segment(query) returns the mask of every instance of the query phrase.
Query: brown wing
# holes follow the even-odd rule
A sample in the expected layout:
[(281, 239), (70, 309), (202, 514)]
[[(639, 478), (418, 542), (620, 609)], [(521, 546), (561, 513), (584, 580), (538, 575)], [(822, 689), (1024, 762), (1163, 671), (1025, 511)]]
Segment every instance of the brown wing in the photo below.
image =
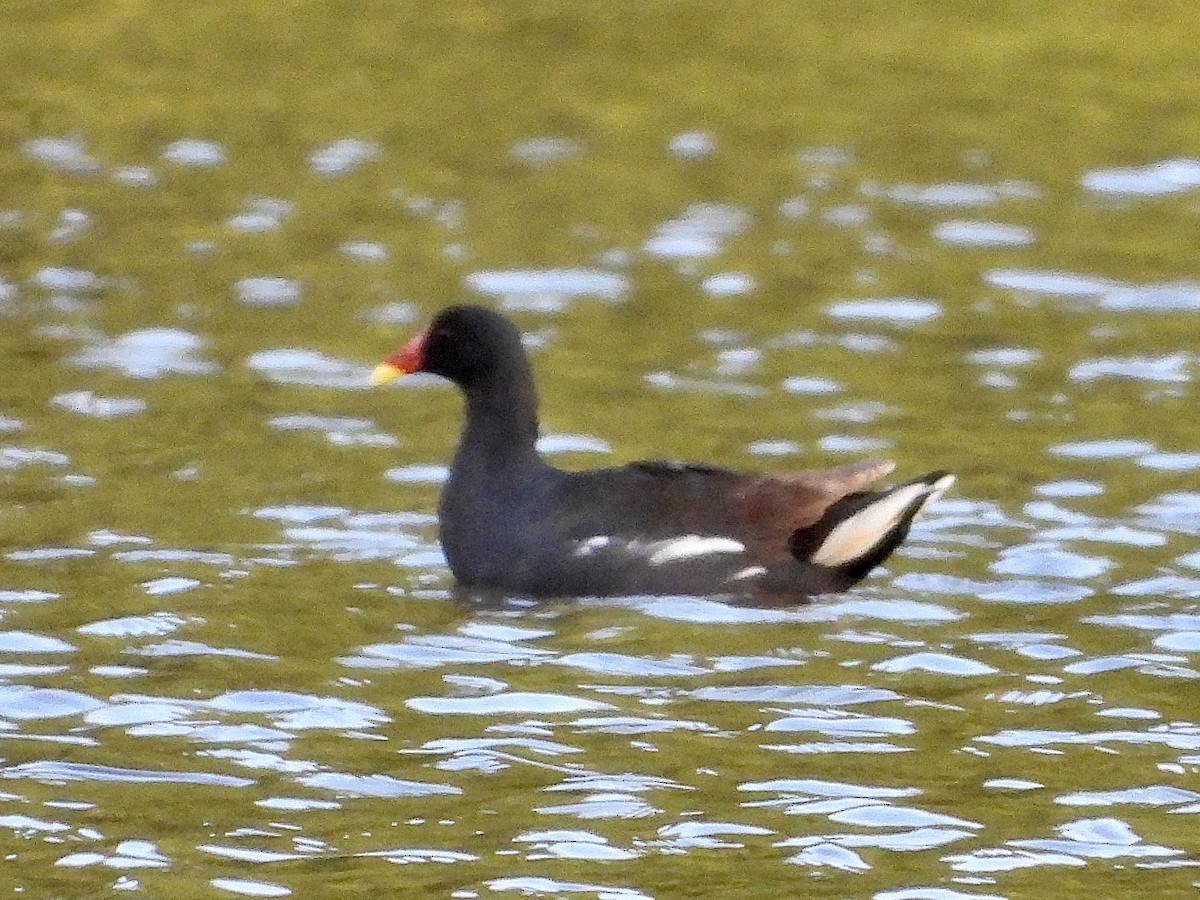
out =
[(793, 557), (790, 549), (793, 533), (818, 522), (830, 506), (847, 495), (863, 490), (895, 469), (892, 461), (880, 459), (871, 459), (830, 470), (800, 472), (777, 476), (764, 476), (754, 479), (733, 497), (744, 531), (738, 537), (745, 542), (750, 553), (765, 563), (785, 562)]
[(747, 556), (765, 565), (792, 561), (791, 542), (794, 533), (819, 521), (829, 506), (849, 494), (860, 491), (891, 472), (895, 464), (877, 458), (826, 471), (806, 471), (774, 476), (750, 475), (713, 467), (655, 461), (637, 462), (619, 468), (590, 470), (566, 475), (548, 509), (547, 532), (569, 540), (580, 540), (596, 535), (618, 535), (641, 540), (667, 539), (688, 534), (726, 536), (746, 544)]

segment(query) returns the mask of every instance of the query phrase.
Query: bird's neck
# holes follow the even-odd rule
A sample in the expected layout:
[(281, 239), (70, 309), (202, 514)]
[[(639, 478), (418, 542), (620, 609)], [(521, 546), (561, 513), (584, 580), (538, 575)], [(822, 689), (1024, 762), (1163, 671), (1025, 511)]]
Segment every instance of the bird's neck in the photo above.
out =
[(496, 463), (506, 464), (537, 459), (536, 444), (538, 434), (537, 395), (529, 365), (522, 359), (484, 383), (466, 388), (466, 420), (457, 456), (462, 459), (477, 457)]

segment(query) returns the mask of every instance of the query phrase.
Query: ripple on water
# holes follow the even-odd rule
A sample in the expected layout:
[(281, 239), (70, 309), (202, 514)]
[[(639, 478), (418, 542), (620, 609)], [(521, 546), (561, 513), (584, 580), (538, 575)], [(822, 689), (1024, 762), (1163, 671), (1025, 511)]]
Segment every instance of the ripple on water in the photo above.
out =
[(87, 390), (58, 394), (49, 401), (52, 405), (80, 415), (101, 419), (112, 419), (128, 417), (145, 412), (148, 407), (147, 402), (140, 398), (112, 397), (104, 397)]
[(875, 716), (847, 711), (815, 708), (809, 710), (799, 711), (780, 719), (773, 720), (765, 725), (763, 730), (767, 732), (815, 732), (832, 737), (867, 738), (911, 735), (916, 733), (916, 727), (908, 720), (902, 718)]
[(724, 204), (710, 203), (691, 205), (678, 217), (661, 224), (653, 236), (644, 243), (643, 250), (649, 256), (667, 260), (682, 261), (716, 256), (721, 252), (726, 241), (746, 230), (752, 222), (749, 212), (739, 207)]
[(1041, 351), (1028, 348), (1006, 347), (1000, 347), (973, 351), (967, 354), (966, 359), (970, 362), (978, 365), (1000, 367), (1022, 367), (1030, 365), (1041, 359), (1042, 355)]
[(655, 900), (652, 896), (632, 888), (584, 882), (572, 882), (537, 876), (514, 876), (494, 879), (485, 883), (494, 893), (518, 892), (523, 896), (561, 897), (572, 894), (589, 894), (605, 900)]
[[(106, 868), (115, 869), (165, 869), (171, 865), (172, 860), (160, 852), (156, 843), (142, 840), (127, 840), (119, 843), (111, 854), (84, 851), (70, 854), (59, 859), (54, 865), (69, 868), (81, 868), (93, 865), (102, 865)], [(120, 881), (113, 887), (120, 888)]]
[(58, 599), (63, 595), (58, 593), (34, 589), (16, 589), (12, 590), (0, 590), (0, 603), (38, 603)]
[(255, 805), (263, 808), (293, 812), (299, 812), (311, 810), (333, 810), (342, 808), (342, 804), (336, 801), (320, 800), (309, 798), (283, 797), (272, 797), (255, 801)]
[(1081, 361), (1072, 366), (1068, 373), (1068, 378), (1073, 381), (1086, 383), (1106, 378), (1120, 378), (1165, 383), (1185, 383), (1191, 380), (1190, 372), (1194, 359), (1192, 353), (1178, 352), (1161, 356), (1115, 357), (1106, 357)]
[(508, 662), (513, 663), (553, 658), (553, 651), (517, 645), (509, 641), (467, 636), (445, 635), (412, 635), (399, 642), (369, 645), (362, 648), (359, 656), (341, 658), (339, 662), (350, 667), (427, 668)]
[(1086, 675), (1118, 671), (1125, 669), (1136, 669), (1139, 673), (1157, 676), (1196, 679), (1200, 678), (1200, 672), (1181, 665), (1187, 658), (1169, 655), (1140, 653), (1132, 653), (1121, 655), (1096, 657), (1069, 664), (1063, 668), (1064, 673)]
[(295, 204), (290, 201), (276, 198), (255, 198), (249, 201), (245, 209), (231, 218), (227, 224), (233, 230), (249, 233), (264, 233), (278, 230), (295, 209)]
[(396, 848), (377, 851), (371, 851), (355, 854), (355, 858), (380, 858), (397, 865), (408, 865), (416, 863), (436, 863), (443, 864), (473, 861), (479, 859), (476, 855), (459, 851), (424, 848)]
[(31, 838), (39, 834), (52, 834), (69, 830), (71, 826), (60, 822), (51, 822), (20, 814), (13, 814), (0, 816), (0, 828), (7, 828), (26, 838)]
[(204, 707), (223, 712), (238, 712), (271, 715), (277, 727), (296, 730), (317, 729), (332, 729), (345, 730), (368, 729), (391, 721), (391, 717), (378, 708), (362, 703), (335, 698), (323, 697), (284, 691), (256, 690), (229, 691), (201, 704)]
[(1004, 603), (1035, 604), (1056, 604), (1077, 602), (1094, 595), (1095, 591), (1083, 585), (1035, 579), (1010, 579), (991, 586), (981, 587), (977, 595), (981, 600)]
[(78, 633), (94, 636), (109, 637), (141, 637), (166, 635), (186, 625), (189, 621), (181, 616), (168, 612), (158, 612), (147, 615), (127, 617), (99, 621), (80, 626), (76, 629)]
[(219, 552), (169, 548), (156, 549), (117, 551), (110, 556), (114, 560), (129, 563), (193, 563), (221, 567), (230, 567), (238, 561), (230, 554)]
[(378, 144), (360, 139), (343, 139), (334, 142), (314, 152), (309, 159), (309, 165), (317, 175), (330, 178), (348, 175), (364, 165), (381, 157), (383, 152)]
[(631, 716), (589, 716), (573, 720), (570, 724), (573, 729), (583, 733), (592, 732), (610, 734), (633, 735), (662, 734), (678, 731), (715, 732), (719, 729), (702, 722), (664, 718), (654, 719)]
[(210, 886), (240, 896), (273, 898), (291, 896), (292, 890), (282, 885), (256, 880), (241, 878), (219, 877), (210, 880)]
[(633, 819), (646, 818), (663, 813), (663, 810), (655, 807), (642, 798), (628, 794), (608, 792), (589, 795), (576, 802), (534, 808), (536, 812), (546, 815), (569, 815), (582, 820), (613, 819)]
[(898, 806), (887, 803), (872, 803), (832, 813), (827, 817), (833, 822), (873, 828), (892, 828), (903, 827), (912, 828), (945, 827), (980, 829), (984, 827), (983, 823), (975, 822), (944, 814), (930, 812), (918, 809)]
[(1124, 525), (1107, 525), (1085, 524), (1044, 530), (1040, 536), (1045, 540), (1050, 541), (1071, 540), (1088, 541), (1144, 548), (1164, 546), (1167, 542), (1167, 538), (1159, 532), (1137, 529)]
[(1200, 653), (1200, 631), (1181, 631), (1160, 636), (1154, 640), (1154, 646), (1166, 650), (1189, 653)]
[(529, 310), (544, 312), (559, 312), (575, 300), (586, 298), (614, 301), (621, 300), (631, 287), (626, 276), (600, 269), (548, 269), (544, 270), (506, 270), (477, 272), (466, 277), (468, 287), (480, 294), (497, 298), (504, 308), (512, 311)]
[[(883, 195), (895, 202), (911, 205), (935, 208), (966, 208), (988, 206), (1006, 199), (1034, 199), (1042, 195), (1037, 187), (1027, 182), (1004, 181), (993, 184), (973, 182), (949, 182), (925, 185), (915, 184), (900, 184), (889, 186), (883, 191)], [(865, 192), (871, 195), (879, 191), (872, 189)]]
[(766, 396), (769, 392), (760, 386), (739, 381), (695, 378), (686, 377), (670, 371), (655, 371), (644, 376), (644, 380), (654, 387), (667, 390), (694, 393), (738, 396), (753, 398)]
[(57, 294), (75, 295), (95, 292), (106, 285), (104, 280), (89, 270), (77, 268), (52, 266), (41, 269), (30, 279), (34, 285)]
[(984, 281), (992, 286), (1024, 293), (1076, 298), (1099, 297), (1122, 287), (1120, 283), (1109, 279), (1062, 271), (1015, 269), (996, 269), (985, 272)]
[(1119, 805), (1158, 806), (1170, 806), (1194, 802), (1200, 799), (1200, 793), (1166, 785), (1155, 785), (1145, 787), (1103, 791), (1087, 791), (1064, 794), (1054, 799), (1057, 804), (1069, 806), (1110, 806)]
[[(247, 725), (240, 726), (164, 727), (152, 725), (129, 728), (127, 733), (131, 735), (175, 736), (186, 737), (195, 742), (218, 743), (245, 743), (258, 744), (275, 743), (292, 740), (296, 736), (287, 732)], [(317, 770), (321, 767), (313, 761), (288, 759), (279, 754), (231, 747), (197, 751), (197, 757), (225, 760), (243, 767), (286, 774), (309, 773)]]
[(526, 762), (528, 753), (541, 757), (555, 757), (575, 755), (583, 752), (580, 748), (541, 739), (512, 737), (508, 738), (455, 739), (443, 738), (428, 742), (417, 749), (401, 751), (407, 753), (433, 755), (445, 757), (436, 764), (436, 768), (445, 771), (474, 771), (486, 774), (493, 774), (508, 768), (514, 763), (522, 764)]
[(695, 665), (688, 656), (665, 660), (657, 660), (639, 656), (600, 652), (567, 653), (553, 661), (558, 664), (583, 670), (595, 674), (619, 677), (686, 677), (710, 673), (710, 668)]
[(126, 650), (125, 652), (151, 658), (172, 658), (198, 656), (263, 660), (271, 661), (278, 660), (277, 656), (255, 652), (233, 647), (214, 647), (201, 642), (172, 639), (143, 646), (139, 648)]
[(246, 365), (273, 383), (297, 386), (346, 389), (369, 389), (370, 368), (365, 365), (336, 358), (316, 351), (296, 348), (281, 348), (260, 351), (251, 355), (246, 361)]
[(220, 368), (216, 363), (200, 358), (199, 354), (206, 344), (203, 340), (190, 332), (173, 328), (150, 328), (130, 332), (114, 339), (101, 339), (68, 358), (68, 362), (81, 368), (98, 369), (115, 369), (132, 378), (143, 379), (156, 379), (171, 374), (198, 375), (214, 374)]
[(1046, 786), (1038, 782), (1026, 779), (1014, 778), (997, 778), (984, 782), (983, 786), (991, 789), (1011, 791), (1026, 791), (1042, 789)]
[(337, 561), (366, 561), (391, 559), (397, 555), (424, 547), (425, 543), (414, 536), (385, 529), (365, 528), (338, 528), (307, 526), (286, 528), (283, 533), (287, 539), (317, 551), (331, 554)]
[(949, 246), (993, 248), (998, 247), (1023, 247), (1032, 245), (1035, 241), (1034, 231), (1026, 227), (990, 221), (952, 220), (934, 225), (933, 236), (937, 241)]
[(1105, 557), (1064, 550), (1057, 542), (1040, 540), (1007, 548), (1001, 551), (997, 560), (988, 568), (999, 574), (1010, 575), (1051, 577), (1080, 580), (1094, 578), (1110, 570), (1116, 563)]
[(1149, 163), (1142, 166), (1093, 170), (1084, 174), (1081, 179), (1084, 188), (1096, 194), (1119, 197), (1160, 196), (1187, 191), (1200, 186), (1200, 161), (1187, 158), (1174, 158)]
[(169, 784), (174, 783), (229, 787), (246, 787), (255, 783), (252, 779), (198, 772), (177, 772), (162, 770), (145, 770), (98, 765), (44, 760), (0, 768), (0, 779), (28, 779), (52, 785), (67, 782), (128, 783), (139, 784)]
[(65, 454), (57, 451), (41, 449), (30, 449), (14, 447), (1, 447), (0, 452), (0, 470), (13, 470), (35, 465), (62, 466), (70, 465), (70, 458)]
[(156, 596), (169, 595), (186, 592), (198, 587), (202, 586), (202, 582), (196, 579), (174, 576), (168, 576), (141, 583), (148, 596)]
[(888, 689), (853, 685), (766, 685), (740, 686), (710, 686), (698, 688), (687, 692), (688, 696), (701, 701), (828, 707), (837, 707), (902, 699), (902, 695)]
[(385, 775), (356, 775), (333, 772), (323, 772), (301, 777), (296, 780), (304, 786), (328, 790), (341, 797), (395, 798), (461, 794), (463, 790), (453, 785), (431, 782), (404, 780)]
[(776, 833), (769, 828), (738, 823), (699, 821), (692, 820), (663, 826), (658, 829), (657, 836), (666, 846), (684, 850), (697, 849), (739, 849), (745, 846), (742, 842), (724, 840), (724, 836), (769, 836)]
[(572, 452), (579, 453), (597, 453), (604, 454), (611, 453), (612, 449), (608, 442), (598, 437), (585, 434), (551, 434), (542, 434), (537, 441), (537, 448), (540, 453), (547, 455)]
[[(1160, 745), (1179, 750), (1200, 750), (1200, 735), (1193, 726), (1165, 726), (1153, 725), (1142, 731), (1132, 729), (1086, 732), (1027, 729), (1010, 729), (976, 738), (980, 742), (996, 746), (1011, 747), (1044, 748), (1063, 745), (1068, 746), (1077, 745), (1099, 747), (1107, 744)], [(1187, 802), (1189, 798), (1185, 797), (1177, 802)], [(1077, 796), (1094, 796), (1086, 793)], [(1101, 792), (1098, 796), (1109, 796)]]
[(717, 149), (716, 137), (710, 132), (704, 131), (685, 131), (672, 137), (667, 148), (674, 154), (684, 159), (694, 160), (699, 159), (712, 155)]
[[(830, 868), (848, 872), (865, 872), (873, 868), (860, 855), (849, 849), (822, 837), (792, 839), (797, 843), (808, 844), (807, 848), (786, 860), (789, 864), (806, 866), (812, 868)], [(781, 842), (781, 845), (795, 846), (795, 843)]]
[(822, 450), (832, 453), (849, 453), (862, 454), (877, 453), (891, 449), (895, 444), (888, 439), (839, 434), (825, 435), (818, 440), (818, 445)]
[(1099, 496), (1105, 492), (1105, 486), (1095, 481), (1071, 480), (1063, 480), (1061, 481), (1049, 482), (1038, 485), (1034, 488), (1035, 493), (1041, 496), (1060, 498), (1085, 497)]
[(832, 380), (817, 376), (788, 376), (781, 384), (782, 389), (788, 393), (812, 396), (832, 394), (843, 391), (843, 386)]
[(420, 313), (411, 303), (401, 302), (389, 302), (367, 310), (360, 314), (360, 318), (364, 321), (389, 325), (412, 325), (420, 319)]
[(1148, 527), (1193, 534), (1200, 532), (1200, 493), (1179, 491), (1167, 493), (1135, 508), (1136, 512), (1145, 518), (1144, 524)]
[(1076, 820), (1056, 827), (1061, 837), (1057, 839), (1024, 839), (1008, 841), (1010, 846), (1057, 853), (1070, 854), (1092, 859), (1116, 859), (1124, 857), (1138, 858), (1176, 856), (1182, 855), (1185, 851), (1156, 845), (1144, 844), (1135, 832), (1125, 823), (1119, 819), (1099, 818)]
[(140, 702), (122, 702), (114, 697), (114, 703), (88, 712), (83, 719), (89, 724), (111, 727), (116, 727), (173, 722), (188, 718), (191, 713), (187, 706), (164, 701), (156, 702), (148, 699)]
[(438, 464), (412, 464), (388, 469), (383, 476), (388, 480), (397, 483), (408, 484), (444, 484), (449, 478), (449, 467)]
[(21, 146), (22, 154), (61, 174), (73, 176), (95, 176), (103, 170), (103, 164), (88, 151), (86, 144), (80, 137), (74, 136), (69, 138), (41, 137), (28, 140)]
[(198, 139), (182, 139), (169, 144), (162, 152), (162, 158), (166, 161), (182, 167), (197, 168), (213, 168), (223, 165), (226, 161), (226, 152), (222, 145), (214, 141)]
[(1041, 852), (1026, 850), (1011, 850), (1003, 848), (988, 848), (975, 851), (969, 854), (947, 856), (942, 858), (942, 862), (949, 863), (954, 871), (976, 874), (995, 873), (1052, 865), (1083, 867), (1087, 863), (1081, 858), (1070, 854)]
[(74, 652), (77, 648), (67, 642), (48, 636), (22, 631), (0, 631), (0, 652), (9, 653), (43, 654), (48, 653), (67, 653)]
[(858, 597), (817, 603), (797, 608), (779, 609), (740, 607), (703, 598), (680, 596), (676, 597), (634, 597), (599, 601), (611, 605), (629, 605), (652, 617), (708, 625), (836, 622), (844, 618), (860, 618), (884, 621), (919, 623), (949, 622), (963, 618), (964, 614), (936, 604), (891, 598)]
[(344, 243), (339, 249), (341, 253), (359, 261), (374, 263), (383, 262), (389, 258), (390, 254), (386, 246), (372, 241), (357, 240)]
[(403, 529), (436, 524), (436, 516), (429, 513), (405, 512), (376, 512), (354, 511), (345, 507), (314, 505), (288, 505), (258, 508), (253, 514), (255, 518), (277, 520), (284, 523), (304, 525), (337, 520), (349, 528), (380, 528)]
[(585, 150), (583, 143), (577, 140), (563, 137), (541, 136), (518, 141), (510, 149), (508, 155), (510, 160), (535, 168), (541, 168), (568, 160), (582, 154)]
[(2, 685), (0, 689), (0, 715), (15, 720), (38, 720), (77, 716), (105, 706), (104, 702), (80, 692), (53, 688), (37, 688), (25, 685)]
[(224, 858), (245, 862), (261, 864), (291, 861), (304, 858), (303, 854), (297, 853), (281, 852), (239, 847), (227, 847), (209, 844), (201, 844), (196, 847), (200, 851)]
[(540, 715), (551, 715), (615, 709), (612, 705), (604, 702), (561, 694), (513, 691), (479, 697), (414, 697), (405, 701), (406, 706), (418, 712), (434, 715), (478, 715), (489, 716), (519, 714)]
[(1081, 620), (1085, 623), (1153, 631), (1189, 631), (1200, 630), (1200, 614), (1179, 613), (1159, 614), (1133, 613), (1088, 616)]
[[(879, 787), (810, 779), (778, 779), (772, 781), (747, 783), (739, 786), (738, 791), (757, 793), (769, 793), (778, 795), (768, 799), (752, 801), (742, 804), (747, 807), (776, 809), (785, 815), (812, 815), (833, 816), (848, 810), (891, 806), (891, 800), (914, 796), (921, 793), (919, 789)], [(795, 840), (803, 844), (821, 844), (829, 841), (828, 837), (806, 836)], [(827, 844), (841, 850), (836, 843)]]
[(1118, 288), (1104, 295), (1100, 304), (1105, 309), (1122, 312), (1132, 311), (1166, 313), (1192, 312), (1200, 309), (1200, 285), (1195, 282), (1171, 282), (1158, 284), (1132, 285)]
[(1200, 469), (1200, 453), (1194, 452), (1156, 452), (1141, 457), (1135, 462), (1139, 467), (1153, 470), (1182, 472)]
[(843, 403), (835, 406), (819, 409), (814, 412), (814, 416), (824, 420), (857, 424), (868, 424), (898, 413), (897, 409), (877, 401), (858, 401)]
[(701, 283), (701, 289), (710, 296), (722, 298), (739, 296), (750, 293), (756, 289), (757, 285), (756, 280), (749, 274), (737, 272), (728, 272), (707, 276)]
[(974, 676), (994, 674), (998, 672), (996, 668), (977, 661), (949, 654), (932, 652), (922, 652), (895, 657), (872, 665), (873, 670), (896, 674), (917, 671), (956, 676)]
[(275, 276), (257, 276), (240, 279), (234, 286), (234, 292), (240, 303), (250, 306), (262, 308), (283, 308), (296, 306), (301, 302), (303, 295), (303, 287), (299, 281)]
[(606, 838), (588, 831), (559, 829), (555, 830), (528, 832), (518, 835), (513, 839), (515, 843), (530, 844), (526, 859), (567, 859), (600, 861), (633, 859), (639, 857), (641, 853), (611, 846)]
[(895, 297), (887, 298), (838, 301), (829, 305), (826, 310), (831, 317), (848, 322), (867, 321), (878, 321), (896, 325), (909, 325), (931, 321), (941, 316), (942, 312), (941, 304), (934, 300)]
[(1062, 646), (1059, 642), (1066, 640), (1066, 635), (1049, 633), (1017, 633), (989, 633), (968, 635), (972, 642), (987, 646), (996, 645), (1030, 659), (1051, 660), (1070, 658), (1081, 655), (1081, 651)]
[(1114, 438), (1065, 443), (1050, 447), (1050, 452), (1055, 455), (1073, 458), (1106, 460), (1131, 458), (1155, 452), (1157, 448), (1153, 443), (1139, 439)]
[(781, 456), (798, 454), (802, 447), (794, 441), (783, 439), (764, 439), (754, 441), (747, 446), (747, 452), (753, 455), (764, 456)]

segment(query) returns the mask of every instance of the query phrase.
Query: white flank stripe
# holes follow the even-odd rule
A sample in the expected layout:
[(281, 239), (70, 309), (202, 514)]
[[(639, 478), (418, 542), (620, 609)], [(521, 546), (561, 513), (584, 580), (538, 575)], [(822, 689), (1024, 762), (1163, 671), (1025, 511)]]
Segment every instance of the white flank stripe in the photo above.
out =
[(604, 535), (595, 535), (578, 542), (572, 554), (578, 557), (585, 557), (591, 555), (597, 551), (606, 547), (612, 542), (612, 538)]
[(729, 580), (740, 580), (759, 576), (766, 573), (766, 567), (756, 565), (745, 568), (732, 575)]
[(695, 535), (688, 535), (680, 537), (651, 543), (647, 549), (652, 551), (648, 561), (651, 565), (658, 565), (679, 560), (720, 553), (737, 553), (745, 550), (744, 544), (730, 538)]

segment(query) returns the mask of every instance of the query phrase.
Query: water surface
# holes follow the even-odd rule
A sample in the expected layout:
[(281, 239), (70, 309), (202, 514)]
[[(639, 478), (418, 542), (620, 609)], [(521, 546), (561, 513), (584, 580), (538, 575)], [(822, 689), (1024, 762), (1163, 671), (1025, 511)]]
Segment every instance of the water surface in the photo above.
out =
[[(1184, 894), (1200, 883), (1197, 683), (1200, 646), (1200, 435), (1194, 423), (1199, 283), (1194, 251), (1200, 147), (1190, 11), (1160, 18), (1119, 4), (901, 9), (888, 5), (493, 6), (461, 1), (439, 10), (317, 4), (98, 8), (16, 4), (0, 52), (10, 103), (0, 110), (0, 338), (0, 881), (21, 895), (556, 897), (797, 896), (924, 898)], [(467, 299), (510, 311), (528, 339), (543, 393), (543, 450), (568, 468), (663, 456), (775, 471), (889, 454), (905, 477), (944, 467), (961, 479), (886, 567), (849, 595), (766, 611), (683, 597), (481, 606), (456, 602), (436, 539), (435, 502), (461, 418), (453, 389), (418, 377), (381, 392), (367, 389), (369, 368), (444, 304)]]

